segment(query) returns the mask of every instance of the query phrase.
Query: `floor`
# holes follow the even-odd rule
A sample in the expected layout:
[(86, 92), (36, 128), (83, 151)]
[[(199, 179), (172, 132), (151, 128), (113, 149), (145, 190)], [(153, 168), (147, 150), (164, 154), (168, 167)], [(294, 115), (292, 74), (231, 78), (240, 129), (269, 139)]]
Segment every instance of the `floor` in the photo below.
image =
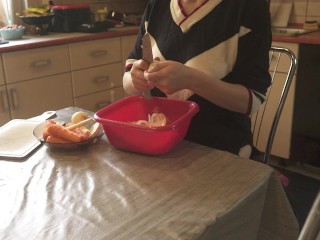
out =
[(289, 179), (289, 185), (284, 188), (299, 223), (300, 229), (302, 229), (309, 212), (316, 197), (320, 189), (320, 168), (312, 165), (298, 163), (294, 161), (290, 161), (276, 158), (272, 157), (270, 160), (270, 165), (276, 168)]

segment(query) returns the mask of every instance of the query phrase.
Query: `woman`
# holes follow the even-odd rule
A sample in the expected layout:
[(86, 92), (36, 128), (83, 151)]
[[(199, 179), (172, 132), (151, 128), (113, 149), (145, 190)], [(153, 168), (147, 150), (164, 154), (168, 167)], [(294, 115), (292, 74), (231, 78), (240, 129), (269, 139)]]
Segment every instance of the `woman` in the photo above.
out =
[[(188, 100), (198, 103), (200, 111), (192, 120), (186, 139), (205, 145), (237, 154), (243, 157), (250, 157), (252, 142), (250, 115), (255, 112), (264, 100), (267, 89), (270, 85), (269, 64), (269, 49), (271, 45), (271, 31), (269, 11), (266, 0), (150, 0), (146, 8), (136, 43), (126, 63), (126, 72), (123, 78), (123, 84), (125, 91), (129, 94), (140, 94), (144, 91), (151, 89), (151, 95)], [(153, 55), (159, 62), (149, 67), (148, 63), (142, 60), (142, 36), (147, 30), (150, 35)]]

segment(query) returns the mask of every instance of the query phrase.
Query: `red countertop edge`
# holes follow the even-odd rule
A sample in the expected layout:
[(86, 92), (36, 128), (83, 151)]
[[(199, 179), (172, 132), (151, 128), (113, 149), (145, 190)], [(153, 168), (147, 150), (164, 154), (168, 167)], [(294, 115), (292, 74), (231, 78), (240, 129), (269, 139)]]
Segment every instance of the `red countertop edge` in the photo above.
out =
[(273, 36), (272, 39), (274, 41), (282, 42), (286, 42), (302, 44), (309, 44), (320, 45), (320, 31), (316, 31), (318, 32), (314, 32), (298, 36), (294, 37), (286, 36)]
[[(17, 40), (13, 41), (15, 45), (4, 44), (0, 45), (0, 54), (3, 53), (23, 50), (50, 46), (59, 45), (78, 42), (117, 37), (132, 35), (138, 34), (138, 27), (133, 27), (126, 29), (119, 29), (115, 31), (109, 31), (98, 33), (83, 33), (79, 34), (68, 33), (62, 35), (51, 33), (52, 39), (48, 39), (44, 40), (40, 37), (34, 36), (26, 36), (27, 38), (32, 39), (32, 42), (27, 42), (23, 41)], [(273, 36), (272, 39), (273, 41), (284, 42), (296, 43), (301, 44), (311, 44), (320, 45), (320, 29), (319, 31), (310, 33), (295, 37), (283, 36)]]
[[(298, 36), (272, 36), (272, 40), (274, 41), (285, 42), (295, 43), (302, 44), (311, 44), (320, 45), (320, 29), (318, 29), (318, 31), (313, 32), (306, 34), (305, 34)], [(288, 28), (299, 28), (303, 29), (303, 24), (299, 23), (289, 23), (288, 26)]]
[[(13, 41), (15, 45), (3, 44), (0, 45), (0, 54), (2, 53), (11, 52), (29, 49), (58, 45), (94, 40), (125, 36), (134, 35), (138, 34), (138, 28), (129, 28), (131, 29), (113, 31), (109, 31), (98, 33), (80, 33), (76, 34), (70, 33), (63, 34), (63, 37), (59, 38), (60, 34), (50, 33), (50, 36), (52, 36), (52, 39), (43, 40), (41, 37), (33, 36), (24, 36), (34, 41), (25, 43), (22, 38), (20, 45), (19, 40)], [(49, 35), (45, 35), (44, 38)], [(80, 34), (82, 36), (77, 36)]]

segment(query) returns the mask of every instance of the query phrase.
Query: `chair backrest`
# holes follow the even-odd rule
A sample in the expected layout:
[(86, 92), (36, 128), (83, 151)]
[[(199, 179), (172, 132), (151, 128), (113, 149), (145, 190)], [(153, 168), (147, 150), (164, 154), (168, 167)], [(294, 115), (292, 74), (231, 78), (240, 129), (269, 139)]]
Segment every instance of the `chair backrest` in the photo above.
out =
[(320, 239), (320, 192), (318, 192), (318, 194), (314, 201), (314, 202), (309, 212), (305, 222), (299, 236), (298, 240), (316, 240)]
[[(263, 160), (264, 163), (268, 164), (276, 131), (283, 108), (292, 80), (294, 76), (297, 64), (297, 60), (293, 52), (287, 48), (272, 46), (269, 52), (270, 53), (269, 64), (269, 69), (272, 81), (271, 85), (268, 90), (266, 100), (257, 112), (251, 117), (252, 123), (253, 143), (258, 149), (264, 153)], [(265, 142), (262, 144), (264, 149), (259, 149), (258, 145), (259, 141)]]

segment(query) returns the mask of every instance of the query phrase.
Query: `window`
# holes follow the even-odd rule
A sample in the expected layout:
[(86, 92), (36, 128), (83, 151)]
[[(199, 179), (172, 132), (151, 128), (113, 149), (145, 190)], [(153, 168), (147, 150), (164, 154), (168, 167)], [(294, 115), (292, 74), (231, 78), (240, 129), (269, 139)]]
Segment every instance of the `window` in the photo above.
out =
[(1, 0), (0, 3), (0, 25), (3, 26), (10, 24), (19, 24), (19, 19), (16, 15), (16, 13), (22, 13), (25, 8), (26, 8), (28, 4), (28, 0)]

